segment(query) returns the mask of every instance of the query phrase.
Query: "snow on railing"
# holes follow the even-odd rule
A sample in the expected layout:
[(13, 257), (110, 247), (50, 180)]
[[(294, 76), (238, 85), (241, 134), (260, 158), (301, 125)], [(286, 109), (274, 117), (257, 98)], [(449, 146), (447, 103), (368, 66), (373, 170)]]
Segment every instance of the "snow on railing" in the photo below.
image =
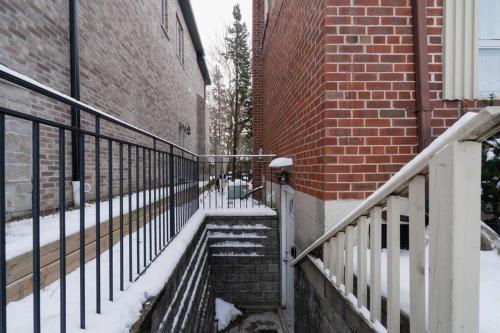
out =
[[(481, 205), (481, 142), (500, 129), (500, 107), (488, 107), (478, 113), (467, 113), (341, 221), (327, 231), (293, 261), (294, 266), (314, 250), (322, 247), (324, 272), (349, 300), (354, 300), (362, 313), (368, 314), (375, 328), (382, 326), (381, 303), (381, 239), (382, 211), (386, 210), (387, 236), (387, 319), (384, 327), (390, 332), (399, 332), (401, 311), (400, 296), (400, 214), (402, 197), (407, 197), (409, 204), (409, 276), (410, 281), (409, 302), (410, 332), (479, 332), (480, 219)], [(429, 229), (429, 263), (426, 263), (426, 181), (428, 181), (429, 208), (428, 213)], [(352, 285), (356, 274), (357, 289), (356, 294)]]

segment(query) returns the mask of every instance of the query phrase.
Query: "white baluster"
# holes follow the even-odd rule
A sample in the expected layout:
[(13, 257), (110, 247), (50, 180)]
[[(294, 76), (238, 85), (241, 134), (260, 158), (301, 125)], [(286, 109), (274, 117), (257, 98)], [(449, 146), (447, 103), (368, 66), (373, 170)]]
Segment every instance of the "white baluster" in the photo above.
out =
[(381, 321), (381, 236), (382, 208), (378, 206), (375, 207), (370, 210), (370, 318), (372, 322)]
[(337, 255), (336, 270), (337, 279), (337, 283), (339, 286), (343, 284), (344, 284), (344, 267), (345, 257), (344, 248), (345, 236), (344, 232), (339, 232), (337, 235), (337, 252), (336, 250)]
[(330, 266), (331, 278), (336, 277), (336, 270), (337, 256), (337, 252), (336, 237), (332, 237), (330, 243), (330, 256), (331, 254), (330, 261)]
[(326, 240), (323, 244), (323, 263), (324, 265), (323, 267), (325, 274), (329, 268), (330, 264), (329, 266), (330, 251), (329, 242), (327, 241)]
[(429, 259), (430, 263), (429, 310), (429, 333), (448, 332), (479, 332), (479, 284), (480, 262), (481, 168), (481, 144), (474, 142), (453, 142), (431, 159), (429, 167), (430, 171), (430, 246)]
[(425, 311), (426, 307), (425, 294), (425, 196), (425, 176), (417, 176), (409, 182), (409, 227), (410, 283), (410, 332), (425, 332), (426, 326), (426, 320)]
[(348, 295), (353, 292), (353, 255), (354, 233), (354, 227), (349, 225), (346, 229), (345, 246), (346, 250), (345, 267), (345, 294)]
[(368, 236), (368, 222), (366, 216), (361, 216), (358, 220), (358, 235), (357, 258), (357, 291), (358, 307), (367, 307), (367, 258)]
[(400, 196), (390, 196), (387, 201), (387, 331), (390, 333), (398, 333), (400, 330)]

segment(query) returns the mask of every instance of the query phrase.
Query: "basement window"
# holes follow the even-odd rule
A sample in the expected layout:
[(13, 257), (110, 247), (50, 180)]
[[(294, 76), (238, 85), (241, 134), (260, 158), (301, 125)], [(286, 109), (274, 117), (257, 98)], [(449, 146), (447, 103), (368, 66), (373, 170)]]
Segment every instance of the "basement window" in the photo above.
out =
[(177, 16), (176, 27), (176, 53), (178, 58), (182, 65), (184, 65), (184, 31), (182, 27), (182, 25), (178, 17)]

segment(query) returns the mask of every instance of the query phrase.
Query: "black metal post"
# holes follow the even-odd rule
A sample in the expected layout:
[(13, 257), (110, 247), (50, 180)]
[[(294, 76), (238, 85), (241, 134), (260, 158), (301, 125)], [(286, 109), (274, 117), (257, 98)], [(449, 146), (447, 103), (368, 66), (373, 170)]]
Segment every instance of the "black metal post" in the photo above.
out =
[(128, 148), (128, 209), (129, 207), (128, 214), (128, 230), (129, 264), (129, 282), (132, 282), (132, 265), (133, 267), (132, 259), (133, 255), (132, 250), (132, 236), (133, 232), (132, 227), (132, 218), (133, 214), (132, 207), (132, 161), (131, 153), (132, 155), (131, 146), (129, 143)]
[(124, 223), (123, 206), (124, 184), (123, 155), (123, 145), (121, 142), (119, 145), (119, 181), (120, 179), (119, 188), (119, 192), (120, 199), (119, 204), (120, 210), (119, 215), (120, 213), (119, 220), (119, 238), (120, 236), (119, 245), (119, 250), (120, 256), (119, 260), (120, 268), (120, 291), (124, 291), (124, 273), (123, 242), (123, 235), (124, 237), (123, 229)]
[(60, 329), (61, 333), (66, 332), (66, 242), (65, 219), (65, 129), (59, 129), (59, 254), (60, 260), (59, 264), (60, 276)]
[(32, 165), (33, 163), (32, 170), (33, 174), (32, 195), (33, 241), (33, 305), (34, 327), (34, 332), (37, 333), (41, 332), (40, 313), (40, 146), (39, 142), (40, 140), (39, 123), (33, 121), (32, 140)]
[[(78, 101), (80, 98), (80, 88), (79, 65), (79, 36), (78, 13), (78, 0), (69, 0), (69, 12), (70, 44), (70, 67), (71, 89), (71, 96)], [(79, 169), (80, 165), (78, 161), (79, 155), (79, 140), (77, 132), (72, 131), (72, 181), (79, 181)], [(75, 107), (71, 107), (71, 125), (76, 128), (80, 128), (80, 110)]]
[(173, 147), (171, 144), (170, 148), (169, 163), (169, 204), (170, 212), (169, 210), (170, 216), (170, 239), (174, 238), (176, 228), (175, 227), (175, 206), (174, 197), (175, 193), (174, 186), (174, 160)]
[(109, 273), (109, 300), (113, 302), (113, 174), (112, 176), (113, 168), (113, 143), (110, 139), (108, 142), (108, 198), (109, 208), (108, 231), (108, 245), (109, 267), (108, 266)]
[(5, 201), (5, 114), (0, 114), (0, 222), (0, 275), (0, 333), (7, 333), (6, 298), (6, 250), (5, 227), (6, 222)]
[(97, 136), (95, 138), (95, 168), (96, 166), (95, 174), (96, 178), (95, 182), (96, 192), (96, 222), (95, 226), (96, 236), (96, 311), (99, 315), (101, 312), (101, 250), (100, 241), (101, 237), (100, 208), (101, 201), (100, 194), (101, 189), (100, 184), (100, 139), (98, 136), (100, 133), (100, 118), (96, 115), (95, 122), (95, 127)]
[(80, 199), (80, 325), (81, 329), (85, 329), (85, 260), (85, 181), (84, 138), (84, 134), (80, 132), (79, 137), (79, 155)]
[(140, 226), (140, 200), (139, 196), (140, 190), (140, 173), (139, 146), (136, 146), (136, 256), (137, 258), (136, 271), (138, 275), (140, 272), (140, 232), (139, 234)]

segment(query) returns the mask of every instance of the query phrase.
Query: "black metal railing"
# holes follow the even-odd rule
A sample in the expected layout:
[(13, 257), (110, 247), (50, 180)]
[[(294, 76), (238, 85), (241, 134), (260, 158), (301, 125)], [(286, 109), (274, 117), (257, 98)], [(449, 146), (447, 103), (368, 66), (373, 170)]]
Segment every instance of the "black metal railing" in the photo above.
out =
[(203, 193), (200, 199), (200, 206), (204, 209), (213, 210), (259, 208), (261, 207), (276, 208), (277, 202), (276, 193), (278, 193), (276, 183), (273, 190), (273, 181), (277, 182), (277, 177), (275, 169), (270, 168), (269, 165), (274, 155), (209, 155), (201, 157), (199, 161), (200, 180), (200, 185), (203, 189)]
[[(72, 203), (65, 188), (68, 184), (67, 165), (72, 163), (66, 154), (71, 148), (66, 139), (72, 135), (78, 139), (79, 189), (79, 266), (80, 328), (86, 328), (86, 318), (85, 290), (86, 286), (85, 263), (94, 257), (86, 256), (87, 237), (90, 231), (94, 235), (96, 275), (95, 294), (96, 312), (101, 313), (102, 285), (106, 274), (101, 266), (101, 253), (108, 249), (109, 260), (107, 271), (109, 290), (108, 298), (111, 302), (115, 298), (113, 285), (118, 282), (120, 290), (124, 290), (125, 278), (130, 282), (139, 279), (186, 223), (199, 207), (200, 185), (199, 156), (160, 137), (138, 128), (42, 85), (0, 64), (0, 78), (35, 95), (82, 112), (82, 127), (69, 126), (60, 116), (42, 116), (27, 105), (23, 110), (0, 106), (0, 333), (7, 332), (7, 320), (8, 286), (6, 267), (6, 136), (12, 128), (8, 126), (13, 118), (12, 127), (20, 122), (31, 123), (31, 174), (32, 262), (33, 332), (41, 332), (40, 299), (42, 262), (40, 237), (41, 219), (44, 210), (55, 208), (59, 213), (59, 232), (60, 332), (66, 332), (66, 294), (67, 254), (66, 213)], [(58, 191), (56, 207), (42, 207), (41, 194), (47, 182), (55, 183)], [(86, 203), (95, 205), (95, 226), (88, 226), (87, 221)], [(93, 194), (86, 193), (86, 181), (96, 185)], [(44, 170), (55, 170), (55, 177), (44, 177)], [(116, 259), (112, 249), (116, 242), (119, 247), (119, 257)], [(119, 276), (113, 276), (114, 266), (119, 264)], [(118, 214), (113, 204), (113, 200), (119, 200)], [(108, 212), (100, 210), (107, 200)], [(102, 219), (107, 220), (107, 231), (104, 224)], [(51, 138), (50, 143), (44, 138)]]

